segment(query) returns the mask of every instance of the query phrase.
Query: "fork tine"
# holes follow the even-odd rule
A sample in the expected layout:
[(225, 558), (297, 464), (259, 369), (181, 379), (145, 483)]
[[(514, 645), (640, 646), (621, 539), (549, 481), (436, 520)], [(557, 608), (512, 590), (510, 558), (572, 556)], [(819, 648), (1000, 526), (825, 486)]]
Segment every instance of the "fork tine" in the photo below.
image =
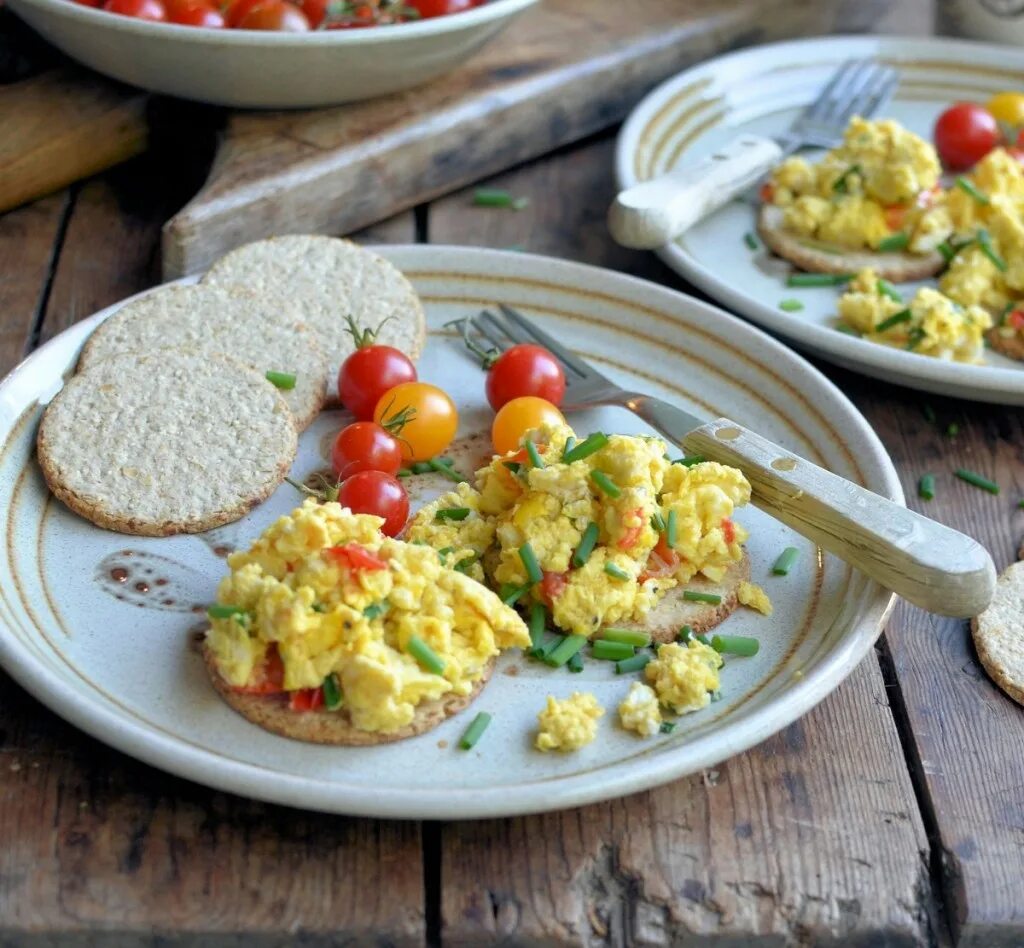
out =
[(491, 321), (485, 322), (484, 317), (490, 314), (482, 310), (477, 316), (468, 317), (468, 323), (489, 345), (501, 352), (509, 346), (508, 342), (502, 337), (506, 335), (499, 326), (497, 331), (489, 325)]
[(499, 304), (499, 308), (507, 319), (513, 322), (535, 342), (539, 342), (576, 374), (583, 378), (595, 376), (595, 371), (585, 363), (575, 357), (561, 344), (514, 309), (504, 304)]
[(894, 69), (885, 69), (886, 74), (875, 90), (865, 98), (861, 114), (868, 117), (876, 113), (883, 108), (891, 98), (899, 84), (899, 73)]
[(855, 113), (862, 111), (864, 104), (871, 98), (875, 91), (885, 79), (886, 67), (878, 67), (871, 70), (863, 83), (846, 104), (838, 118), (839, 123), (845, 126)]
[(845, 81), (839, 85), (829, 99), (829, 104), (822, 121), (834, 126), (842, 124), (841, 116), (851, 101), (855, 100), (874, 68), (874, 64), (869, 60), (862, 60), (857, 62), (856, 66), (848, 73)]
[(836, 88), (848, 75), (850, 71), (856, 67), (859, 61), (850, 59), (843, 62), (819, 93), (809, 109), (798, 117), (798, 121), (803, 120), (819, 120), (827, 107)]
[(507, 348), (511, 344), (516, 344), (532, 341), (531, 338), (509, 326), (508, 322), (504, 317), (500, 317), (490, 310), (485, 310), (480, 313), (481, 321), (485, 321), (497, 332), (504, 336), (509, 341), (502, 344), (501, 349)]

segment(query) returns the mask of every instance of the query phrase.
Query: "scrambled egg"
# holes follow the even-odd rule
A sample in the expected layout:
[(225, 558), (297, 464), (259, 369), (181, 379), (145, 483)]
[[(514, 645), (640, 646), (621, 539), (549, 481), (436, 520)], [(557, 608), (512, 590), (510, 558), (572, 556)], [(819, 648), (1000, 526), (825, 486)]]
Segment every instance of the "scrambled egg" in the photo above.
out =
[[(640, 621), (667, 590), (700, 574), (718, 582), (731, 564), (741, 559), (748, 533), (731, 519), (735, 509), (750, 500), (750, 485), (739, 470), (715, 463), (700, 463), (689, 467), (667, 461), (665, 444), (656, 438), (610, 435), (605, 446), (585, 458), (565, 463), (561, 459), (573, 430), (561, 424), (528, 433), (544, 460), (544, 467), (533, 467), (525, 450), (496, 458), (477, 473), (475, 489), (465, 484), (421, 509), (409, 524), (408, 540), (454, 551), (453, 557), (476, 556), (488, 581), (504, 595), (521, 588), (520, 603), (541, 602), (550, 608), (554, 624), (562, 630), (587, 636), (616, 621)], [(531, 551), (544, 580), (531, 582), (524, 559), (524, 547)], [(595, 541), (587, 557), (573, 560), (588, 533)], [(670, 544), (667, 524), (671, 518), (673, 535)], [(463, 519), (451, 519), (453, 507)]]
[(743, 605), (753, 609), (767, 616), (772, 615), (773, 607), (770, 599), (766, 592), (758, 585), (745, 581), (740, 583), (737, 592), (738, 601)]
[(592, 742), (596, 736), (598, 721), (605, 713), (593, 694), (574, 692), (570, 697), (561, 701), (549, 696), (544, 710), (538, 714), (539, 729), (534, 746), (543, 753), (552, 750), (568, 752), (577, 750)]
[(687, 644), (671, 643), (660, 646), (655, 658), (645, 666), (645, 677), (653, 687), (661, 704), (678, 714), (699, 710), (709, 704), (711, 693), (719, 689), (718, 669), (724, 664), (721, 656), (711, 647), (693, 639)]
[(869, 121), (855, 116), (846, 129), (842, 144), (813, 166), (800, 157), (789, 158), (775, 169), (770, 184), (770, 202), (784, 208), (784, 226), (798, 235), (850, 249), (875, 249), (885, 239), (899, 233), (907, 234), (909, 252), (924, 253), (932, 251), (953, 232), (953, 224), (939, 182), (940, 164), (933, 146), (893, 121)]
[(838, 314), (841, 321), (859, 332), (868, 340), (942, 359), (973, 363), (983, 362), (983, 341), (985, 331), (991, 327), (993, 321), (987, 311), (976, 305), (962, 306), (936, 290), (927, 287), (919, 289), (909, 303), (899, 301), (881, 291), (881, 285), (873, 270), (865, 269), (852, 281), (838, 302)]
[[(387, 538), (380, 533), (381, 518), (355, 514), (335, 502), (320, 504), (311, 499), (267, 528), (249, 551), (233, 553), (228, 560), (230, 574), (219, 583), (218, 604), (245, 610), (228, 618), (213, 618), (207, 640), (220, 673), (230, 685), (243, 689), (260, 680), (271, 649), (276, 649), (283, 666), (283, 686), (286, 691), (320, 687), (328, 675), (337, 674), (344, 704), (355, 726), (366, 731), (391, 732), (411, 722), (418, 704), (450, 693), (467, 695), (499, 649), (530, 644), (528, 632), (520, 617), (483, 586), (458, 571), (442, 566), (436, 550)], [(440, 675), (424, 668), (407, 649), (415, 635), (444, 663)]]
[(658, 698), (653, 689), (641, 682), (633, 682), (626, 697), (619, 705), (618, 711), (623, 728), (635, 731), (639, 736), (649, 737), (659, 732), (662, 721)]

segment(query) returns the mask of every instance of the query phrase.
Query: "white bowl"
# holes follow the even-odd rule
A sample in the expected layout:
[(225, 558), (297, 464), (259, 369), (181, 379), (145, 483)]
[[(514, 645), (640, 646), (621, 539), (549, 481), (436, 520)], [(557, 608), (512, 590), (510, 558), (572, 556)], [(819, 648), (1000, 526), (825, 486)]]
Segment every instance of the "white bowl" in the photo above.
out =
[(68, 0), (10, 0), (8, 5), (43, 37), (75, 59), (111, 77), (153, 91), (219, 105), (259, 108), (291, 108), (321, 106), (356, 101), (411, 88), (458, 66), (518, 14), (538, 0), (494, 0), (466, 12), (392, 26), (299, 33), (200, 28), (140, 20), (87, 7)]

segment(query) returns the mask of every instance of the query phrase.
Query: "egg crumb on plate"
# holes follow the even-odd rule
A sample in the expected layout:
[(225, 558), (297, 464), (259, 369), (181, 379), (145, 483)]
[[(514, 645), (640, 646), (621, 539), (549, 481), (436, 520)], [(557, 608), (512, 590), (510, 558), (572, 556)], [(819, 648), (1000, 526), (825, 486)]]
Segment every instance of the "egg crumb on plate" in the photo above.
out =
[(542, 752), (553, 750), (568, 752), (580, 749), (595, 740), (599, 719), (606, 713), (592, 693), (575, 692), (568, 698), (560, 700), (548, 695), (545, 709), (538, 714), (539, 729), (535, 742), (535, 748)]
[(739, 602), (743, 605), (753, 609), (767, 616), (772, 614), (773, 608), (770, 598), (763, 588), (756, 584), (744, 581), (739, 584), (737, 594)]
[(421, 704), (449, 696), (470, 696), (501, 649), (529, 644), (528, 630), (518, 614), (482, 585), (444, 564), (435, 550), (384, 537), (379, 517), (356, 514), (334, 502), (320, 504), (312, 498), (268, 527), (248, 551), (237, 552), (228, 557), (229, 574), (221, 581), (206, 642), (214, 667), (228, 688), (249, 695), (266, 695), (268, 701), (288, 699), (293, 711), (343, 712), (359, 731), (390, 734), (410, 725)]
[(658, 698), (654, 690), (643, 682), (634, 682), (624, 700), (619, 704), (618, 709), (621, 724), (624, 729), (631, 730), (644, 737), (650, 737), (659, 732), (662, 722)]
[(719, 670), (724, 662), (719, 653), (709, 646), (692, 638), (688, 644), (671, 643), (660, 646), (655, 658), (645, 666), (645, 677), (654, 689), (661, 704), (678, 714), (700, 710), (709, 704), (711, 694), (719, 689)]

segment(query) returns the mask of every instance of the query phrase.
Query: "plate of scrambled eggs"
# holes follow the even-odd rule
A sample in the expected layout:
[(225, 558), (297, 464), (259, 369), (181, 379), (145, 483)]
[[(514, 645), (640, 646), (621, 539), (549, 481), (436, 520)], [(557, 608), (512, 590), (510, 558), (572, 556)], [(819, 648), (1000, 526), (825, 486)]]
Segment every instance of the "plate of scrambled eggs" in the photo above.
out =
[[(104, 312), (78, 324), (37, 351), (0, 386), (0, 501), (9, 512), (0, 557), (0, 662), (13, 677), (57, 713), (115, 747), (171, 772), (232, 792), (310, 809), (384, 817), (467, 818), (542, 811), (634, 792), (716, 763), (784, 727), (827, 695), (870, 650), (893, 601), (886, 591), (755, 508), (739, 471), (681, 455), (623, 408), (594, 408), (530, 433), (530, 446), (543, 464), (491, 455), (483, 374), (446, 323), (490, 303), (507, 303), (537, 319), (609, 376), (709, 417), (728, 414), (793, 450), (884, 495), (900, 499), (899, 481), (874, 433), (840, 392), (801, 358), (752, 327), (682, 294), (609, 271), (518, 253), (415, 245), (381, 250), (413, 282), (427, 313), (428, 341), (418, 367), (421, 379), (441, 379), (460, 412), (458, 439), (448, 452), (464, 483), (430, 472), (408, 479), (413, 517), (404, 535), (384, 537), (378, 519), (304, 497), (287, 484), (238, 522), (204, 534), (127, 538), (96, 528), (52, 499), (33, 456), (33, 433), (41, 413)], [(328, 410), (302, 434), (291, 476), (301, 482), (322, 471), (345, 412)], [(277, 674), (296, 697), (335, 674), (339, 694), (322, 693), (334, 712), (266, 700), (260, 685)], [(532, 622), (541, 606), (551, 617), (547, 629)], [(788, 568), (773, 570), (785, 550)]]
[(871, 376), (931, 392), (1005, 404), (1024, 404), (1024, 312), (1015, 309), (1024, 291), (1024, 168), (1008, 149), (996, 148), (969, 170), (945, 174), (931, 140), (934, 122), (951, 103), (967, 100), (984, 102), (997, 92), (1024, 87), (1024, 71), (1012, 48), (933, 38), (850, 37), (799, 41), (759, 47), (715, 59), (669, 80), (643, 100), (624, 127), (617, 147), (616, 170), (620, 186), (627, 188), (683, 162), (699, 160), (739, 134), (779, 135), (817, 94), (843, 60), (874, 57), (900, 69), (900, 85), (882, 116), (852, 119), (841, 143), (831, 150), (807, 150), (780, 163), (766, 183), (757, 206), (736, 200), (657, 252), (667, 264), (726, 305), (816, 355)]

